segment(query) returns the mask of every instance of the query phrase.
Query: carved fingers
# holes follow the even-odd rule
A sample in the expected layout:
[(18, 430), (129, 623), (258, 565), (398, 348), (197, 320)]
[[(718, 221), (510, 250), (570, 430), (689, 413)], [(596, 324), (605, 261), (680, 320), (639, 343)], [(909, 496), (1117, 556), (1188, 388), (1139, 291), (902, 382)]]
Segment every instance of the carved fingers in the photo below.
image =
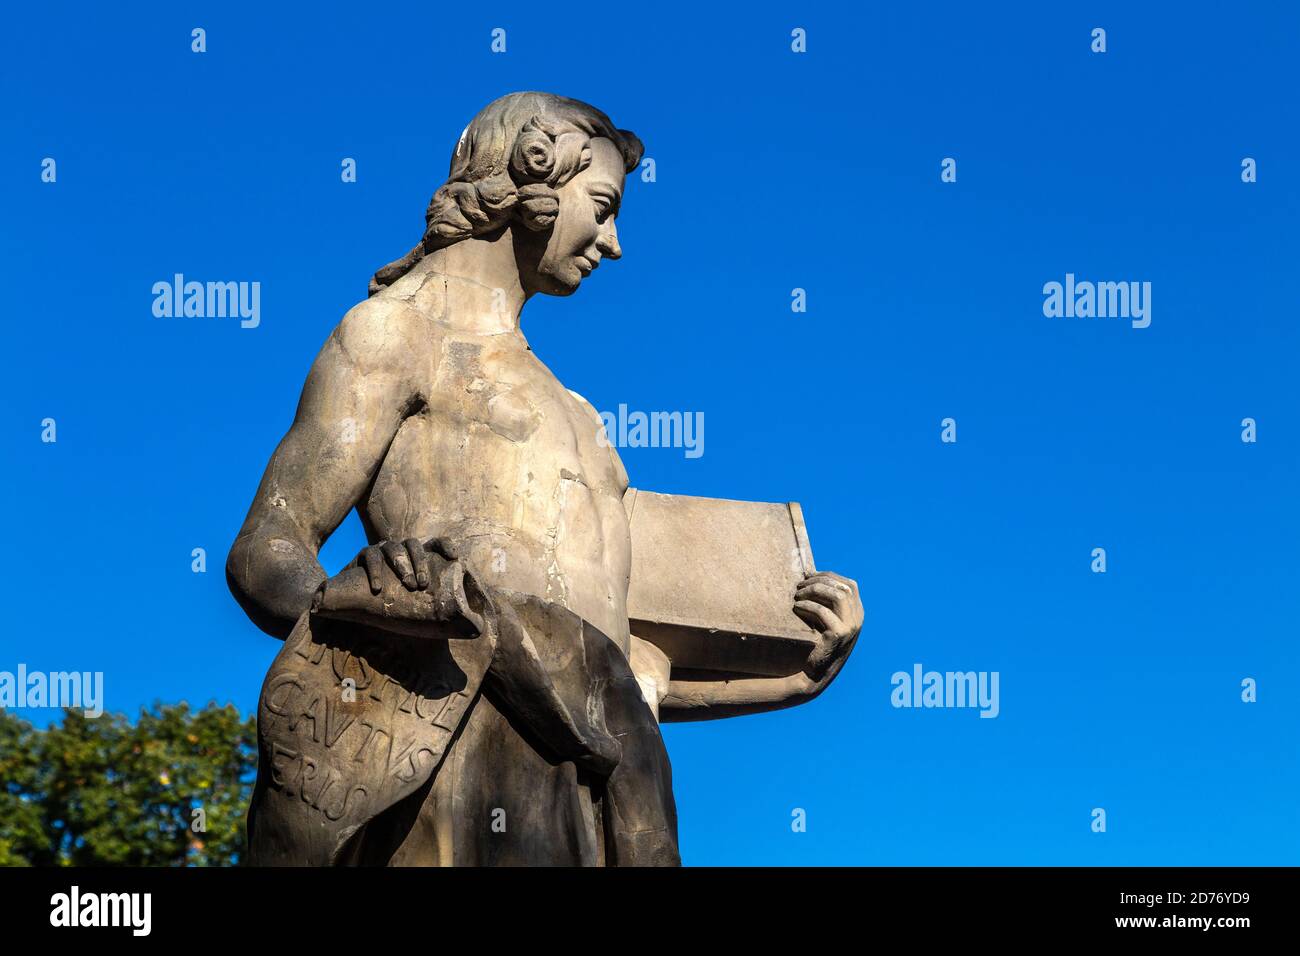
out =
[(369, 546), (361, 551), (358, 557), (358, 561), (366, 570), (369, 583), (372, 594), (379, 594), (382, 589), (383, 580), (382, 575), (384, 564), (384, 556), (379, 546)]
[(401, 540), (389, 539), (362, 549), (356, 563), (365, 568), (372, 593), (377, 595), (383, 590), (383, 570), (386, 564), (408, 591), (427, 590), (443, 561), (437, 561), (437, 566), (433, 566), (434, 557), (451, 561), (459, 560), (458, 548), (448, 539), (443, 537), (424, 539), (410, 537)]
[(355, 562), (321, 584), (313, 598), (312, 613), (366, 624), (417, 637), (473, 637), (484, 633), (488, 622), (484, 616), (493, 612), (494, 604), (489, 594), (466, 568), (452, 542), (444, 538), (410, 538), (384, 540), (361, 550)]
[[(403, 541), (385, 540), (379, 546), (384, 558), (407, 590), (424, 589), (419, 585), (415, 570), (417, 566), (423, 568), (423, 549), (417, 539), (407, 539)], [(425, 583), (427, 586), (427, 571)]]
[(857, 633), (862, 626), (864, 615), (856, 583), (840, 575), (829, 572), (819, 572), (804, 578), (796, 588), (794, 610), (814, 629), (836, 636), (846, 636)]
[(830, 572), (819, 572), (806, 577), (797, 585), (793, 609), (810, 627), (819, 632), (821, 640), (810, 656), (804, 671), (816, 681), (829, 680), (833, 675), (832, 667), (846, 658), (857, 638), (864, 620), (864, 613), (856, 582), (844, 576)]
[(426, 541), (426, 546), (432, 551), (451, 561), (460, 560), (461, 556), (459, 548), (451, 539), (440, 536), (431, 538)]

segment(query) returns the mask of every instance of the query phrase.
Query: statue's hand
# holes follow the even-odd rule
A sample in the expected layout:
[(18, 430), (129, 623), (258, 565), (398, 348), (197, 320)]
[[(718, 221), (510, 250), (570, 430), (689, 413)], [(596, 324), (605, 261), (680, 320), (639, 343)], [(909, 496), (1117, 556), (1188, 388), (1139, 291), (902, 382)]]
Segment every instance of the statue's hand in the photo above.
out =
[(476, 578), (467, 570), (452, 543), (442, 538), (421, 539), (409, 538), (402, 541), (385, 541), (362, 550), (354, 561), (320, 586), (313, 599), (312, 612), (322, 616), (352, 621), (418, 637), (477, 637), (485, 628), (482, 612), (492, 604)]
[(819, 640), (804, 667), (804, 673), (818, 686), (824, 686), (834, 677), (854, 646), (864, 621), (864, 613), (856, 582), (841, 575), (829, 572), (817, 572), (805, 578), (797, 585), (793, 610), (819, 633)]
[(439, 566), (445, 561), (458, 561), (461, 555), (449, 539), (441, 537), (422, 539), (411, 537), (403, 540), (385, 540), (362, 549), (353, 564), (365, 569), (372, 594), (379, 595), (383, 589), (385, 581), (385, 568), (390, 569), (407, 591), (426, 590), (431, 582), (436, 569), (434, 562)]

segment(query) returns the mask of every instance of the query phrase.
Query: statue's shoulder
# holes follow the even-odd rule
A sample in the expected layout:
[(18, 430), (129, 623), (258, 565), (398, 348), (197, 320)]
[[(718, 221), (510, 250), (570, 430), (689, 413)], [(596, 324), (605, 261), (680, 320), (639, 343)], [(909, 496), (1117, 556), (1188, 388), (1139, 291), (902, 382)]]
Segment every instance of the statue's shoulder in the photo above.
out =
[(599, 413), (595, 407), (582, 395), (575, 390), (566, 388), (567, 393), (573, 398), (584, 411), (584, 413), (588, 415), (598, 424), (602, 423)]
[(404, 299), (386, 296), (381, 293), (370, 297), (349, 309), (333, 332), (332, 338), (350, 362), (358, 368), (370, 371), (410, 364), (436, 344), (442, 333), (436, 323), (431, 322)]

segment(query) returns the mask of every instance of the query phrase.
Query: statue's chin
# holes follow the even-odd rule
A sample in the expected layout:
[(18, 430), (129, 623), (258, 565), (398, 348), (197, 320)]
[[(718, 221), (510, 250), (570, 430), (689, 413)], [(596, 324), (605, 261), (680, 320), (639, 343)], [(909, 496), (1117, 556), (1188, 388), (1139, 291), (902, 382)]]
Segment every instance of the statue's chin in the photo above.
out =
[(557, 296), (567, 296), (576, 291), (584, 277), (577, 267), (566, 262), (561, 266), (552, 270), (544, 269), (539, 269), (539, 274), (543, 281), (544, 287), (541, 291), (547, 294)]

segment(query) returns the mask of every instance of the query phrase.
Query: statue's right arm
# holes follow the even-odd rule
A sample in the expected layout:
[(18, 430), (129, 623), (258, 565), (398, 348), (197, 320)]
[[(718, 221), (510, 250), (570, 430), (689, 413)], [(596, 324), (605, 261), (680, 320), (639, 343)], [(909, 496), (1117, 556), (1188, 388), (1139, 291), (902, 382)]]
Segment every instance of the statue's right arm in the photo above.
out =
[(284, 638), (310, 603), (315, 590), (327, 576), (316, 557), (320, 547), (362, 496), (377, 471), (402, 421), (423, 403), (414, 370), (418, 355), (428, 355), (428, 330), (422, 343), (416, 338), (420, 326), (404, 305), (377, 296), (351, 309), (326, 342), (309, 372), (292, 426), (274, 451), (226, 564), (229, 587), (254, 623), (271, 635)]

